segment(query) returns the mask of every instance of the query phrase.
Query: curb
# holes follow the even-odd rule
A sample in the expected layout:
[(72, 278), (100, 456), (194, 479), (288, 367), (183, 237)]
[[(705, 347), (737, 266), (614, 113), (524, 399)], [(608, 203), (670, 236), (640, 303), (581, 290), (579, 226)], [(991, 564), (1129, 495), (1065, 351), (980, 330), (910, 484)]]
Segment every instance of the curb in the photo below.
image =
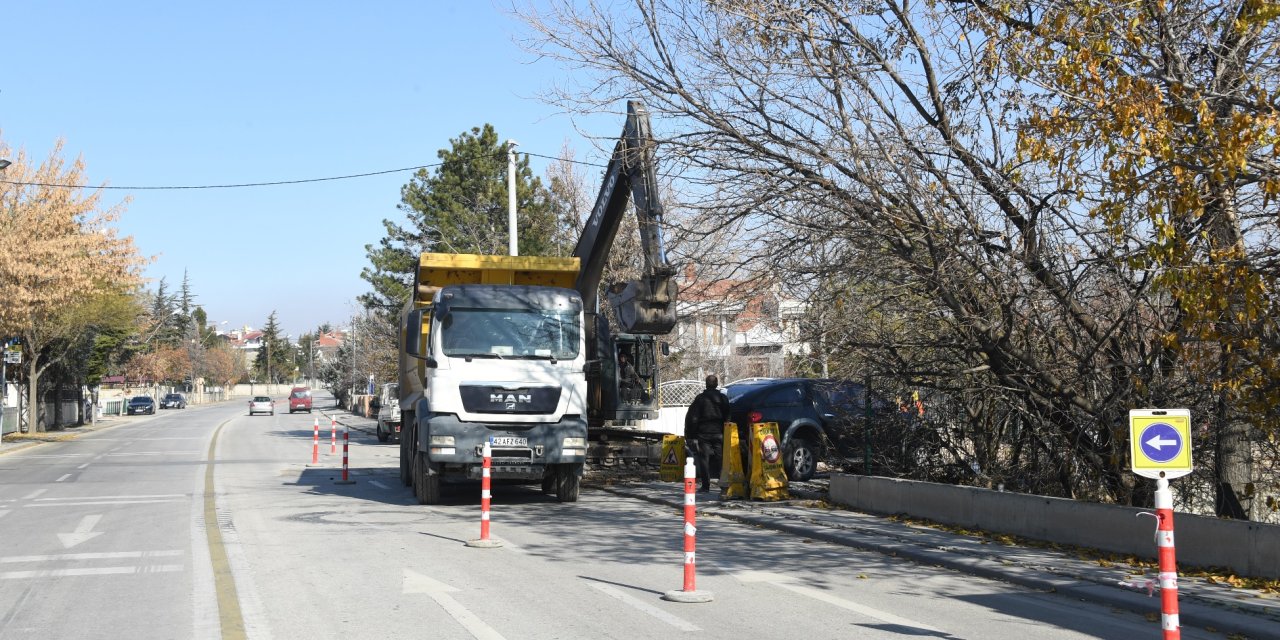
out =
[[(1077, 576), (1063, 575), (1009, 563), (958, 554), (942, 549), (924, 547), (902, 540), (874, 541), (866, 538), (879, 535), (866, 532), (843, 532), (839, 530), (792, 523), (776, 516), (745, 513), (720, 508), (718, 503), (698, 508), (709, 515), (835, 544), (905, 559), (921, 565), (936, 566), (966, 574), (1008, 583), (1040, 591), (1054, 593), (1143, 615), (1160, 612), (1160, 600), (1155, 598)], [(1185, 592), (1180, 592), (1179, 616), (1183, 626), (1214, 629), (1224, 635), (1239, 634), (1255, 640), (1269, 639), (1280, 640), (1280, 621), (1269, 612), (1246, 603), (1231, 606), (1205, 601)], [(683, 502), (605, 485), (601, 490), (613, 494), (682, 509)]]

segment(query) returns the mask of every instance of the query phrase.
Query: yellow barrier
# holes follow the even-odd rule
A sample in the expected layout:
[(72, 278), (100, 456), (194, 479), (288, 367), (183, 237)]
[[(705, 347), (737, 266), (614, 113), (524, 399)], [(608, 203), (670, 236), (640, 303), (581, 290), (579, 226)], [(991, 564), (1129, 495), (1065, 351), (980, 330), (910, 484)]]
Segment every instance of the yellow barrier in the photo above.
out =
[(744, 498), (748, 496), (737, 424), (727, 421), (724, 426), (724, 431), (722, 443), (722, 462), (720, 480), (721, 494), (722, 498)]
[(782, 461), (781, 442), (777, 422), (751, 424), (751, 431), (750, 498), (768, 501), (789, 499), (786, 476)]
[(662, 455), (660, 465), (660, 480), (667, 482), (683, 482), (685, 459), (684, 437), (674, 435), (664, 435), (662, 442)]

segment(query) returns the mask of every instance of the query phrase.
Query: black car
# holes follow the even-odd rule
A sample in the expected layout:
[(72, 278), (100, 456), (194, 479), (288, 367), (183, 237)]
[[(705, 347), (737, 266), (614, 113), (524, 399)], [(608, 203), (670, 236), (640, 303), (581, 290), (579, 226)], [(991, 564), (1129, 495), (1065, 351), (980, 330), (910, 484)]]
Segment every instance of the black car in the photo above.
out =
[(181, 393), (169, 393), (164, 396), (160, 403), (160, 409), (185, 409), (187, 405), (185, 398)]
[(150, 396), (135, 396), (128, 401), (127, 408), (127, 414), (131, 415), (138, 414), (154, 414), (156, 410), (156, 403)]
[[(738, 425), (745, 442), (750, 424), (764, 422), (777, 422), (780, 432), (785, 470), (790, 481), (805, 481), (813, 476), (819, 460), (830, 454), (850, 456), (855, 455), (865, 434), (864, 420), (867, 389), (859, 383), (826, 379), (783, 378), (761, 380), (729, 385), (726, 390), (730, 405), (730, 420)], [(897, 420), (898, 408), (872, 391), (870, 400), (873, 422), (882, 424), (887, 420)]]

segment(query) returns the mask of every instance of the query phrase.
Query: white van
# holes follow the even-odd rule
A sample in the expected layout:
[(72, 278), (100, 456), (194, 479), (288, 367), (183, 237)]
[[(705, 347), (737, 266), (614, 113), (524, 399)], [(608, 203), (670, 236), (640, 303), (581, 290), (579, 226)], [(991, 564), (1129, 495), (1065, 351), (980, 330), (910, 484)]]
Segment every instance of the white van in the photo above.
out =
[(378, 399), (379, 407), (377, 413), (377, 423), (376, 432), (379, 442), (387, 442), (393, 438), (398, 442), (402, 426), (397, 383), (383, 384)]

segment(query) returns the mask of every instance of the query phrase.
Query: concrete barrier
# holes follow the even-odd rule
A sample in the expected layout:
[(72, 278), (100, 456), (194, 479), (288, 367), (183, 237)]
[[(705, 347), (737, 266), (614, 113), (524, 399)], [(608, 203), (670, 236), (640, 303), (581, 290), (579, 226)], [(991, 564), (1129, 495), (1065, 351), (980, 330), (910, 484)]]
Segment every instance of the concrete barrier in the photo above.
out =
[[(976, 488), (879, 477), (833, 474), (830, 483), (830, 500), (861, 511), (884, 514), (902, 514), (946, 524), (1141, 557), (1154, 560), (1158, 551), (1154, 539), (1155, 519), (1135, 515), (1148, 509), (1076, 501), (1067, 499), (1002, 492)], [(1280, 525), (1218, 519), (1177, 512), (1174, 519), (1179, 566), (1222, 567), (1237, 575), (1273, 579), (1280, 577)]]

